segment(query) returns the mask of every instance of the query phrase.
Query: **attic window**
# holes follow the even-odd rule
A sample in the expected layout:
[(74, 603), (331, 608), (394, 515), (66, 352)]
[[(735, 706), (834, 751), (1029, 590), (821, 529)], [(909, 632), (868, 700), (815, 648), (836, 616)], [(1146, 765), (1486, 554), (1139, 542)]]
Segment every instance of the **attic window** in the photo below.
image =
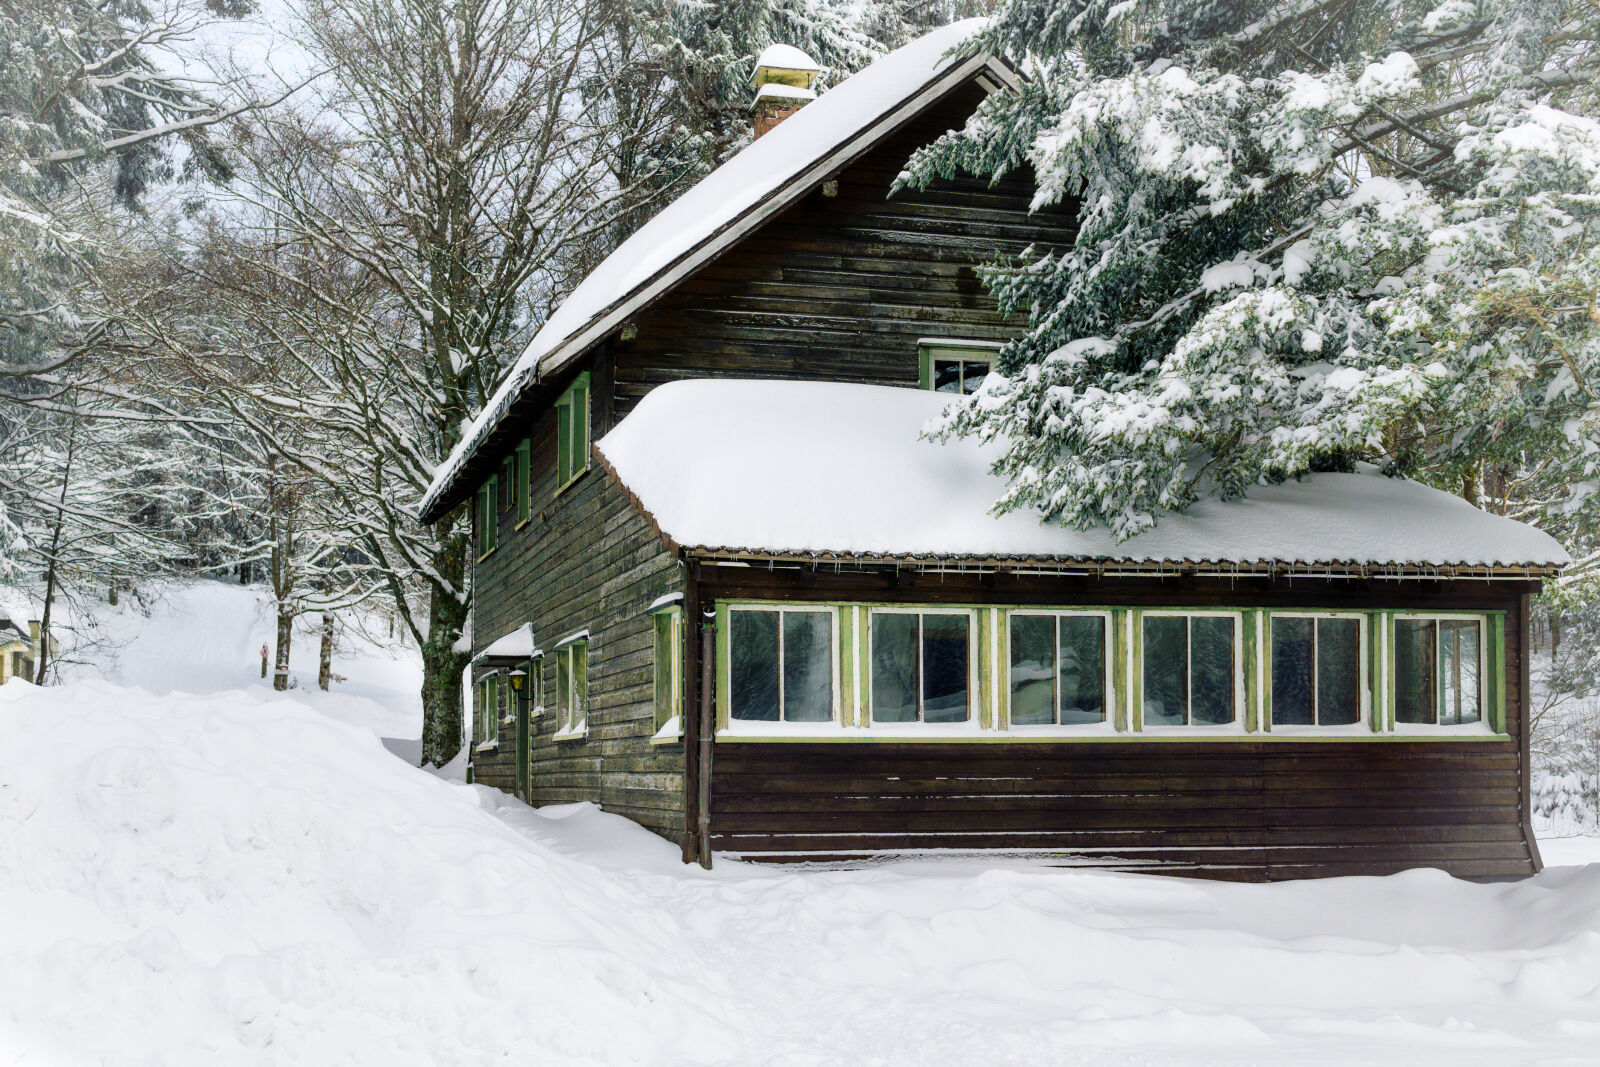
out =
[(968, 395), (974, 393), (989, 373), (994, 356), (1002, 346), (1000, 342), (934, 338), (919, 339), (920, 379), (921, 387), (935, 391)]

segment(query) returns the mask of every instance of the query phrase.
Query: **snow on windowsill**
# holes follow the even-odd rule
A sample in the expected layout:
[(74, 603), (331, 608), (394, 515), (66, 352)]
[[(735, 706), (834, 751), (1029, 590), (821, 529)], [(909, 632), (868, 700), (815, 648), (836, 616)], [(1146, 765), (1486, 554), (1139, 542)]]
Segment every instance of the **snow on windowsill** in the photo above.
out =
[(1488, 723), (1480, 722), (1474, 723), (1437, 725), (1433, 724), (1405, 723), (1394, 722), (1388, 735), (1398, 739), (1417, 738), (1434, 739), (1444, 737), (1477, 737), (1506, 739), (1507, 735), (1497, 732)]
[(673, 716), (651, 737), (652, 744), (669, 744), (683, 741), (683, 723), (681, 717)]
[(498, 747), (498, 741), (486, 741), (478, 744), (473, 751), (477, 753), (495, 751)]
[(554, 734), (552, 740), (559, 742), (585, 740), (587, 735), (587, 725), (585, 721), (572, 730), (560, 731)]

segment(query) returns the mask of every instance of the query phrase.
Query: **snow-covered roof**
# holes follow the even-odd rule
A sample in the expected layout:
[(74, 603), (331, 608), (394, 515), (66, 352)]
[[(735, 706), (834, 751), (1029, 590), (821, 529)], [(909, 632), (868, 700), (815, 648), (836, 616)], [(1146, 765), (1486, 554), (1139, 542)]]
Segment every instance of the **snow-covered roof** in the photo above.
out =
[(536, 653), (531, 623), (526, 623), (492, 642), (474, 658), (481, 660), (491, 658), (528, 659)]
[(538, 331), (449, 457), (439, 466), (418, 510), (427, 518), (449, 495), (464, 465), (530, 384), (563, 368), (650, 301), (834, 173), (934, 98), (986, 67), (998, 83), (1015, 83), (1010, 69), (994, 57), (981, 54), (960, 61), (948, 54), (982, 30), (985, 19), (969, 19), (934, 31), (884, 57), (829, 90), (723, 164), (637, 230), (582, 281)]
[(1117, 563), (1390, 567), (1554, 568), (1570, 561), (1559, 542), (1530, 526), (1482, 511), (1449, 493), (1375, 472), (1313, 474), (1299, 481), (1255, 488), (1239, 501), (1204, 500), (1120, 545), (1107, 530), (1082, 531), (1040, 521), (1035, 513), (990, 514), (1006, 485), (989, 471), (998, 447), (964, 440), (940, 444), (921, 439), (921, 431), (952, 397), (925, 390), (827, 382), (691, 380), (660, 385), (596, 446), (605, 462), (669, 539), (692, 552), (792, 556), (1043, 560)]
[(761, 52), (756, 61), (756, 70), (763, 68), (794, 70), (819, 71), (821, 67), (808, 54), (796, 47), (786, 44), (776, 43), (769, 46)]

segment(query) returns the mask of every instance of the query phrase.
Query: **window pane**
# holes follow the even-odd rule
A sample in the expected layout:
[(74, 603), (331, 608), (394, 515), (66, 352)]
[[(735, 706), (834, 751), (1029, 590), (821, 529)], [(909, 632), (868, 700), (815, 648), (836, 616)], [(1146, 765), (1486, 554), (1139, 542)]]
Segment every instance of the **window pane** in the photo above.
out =
[(1272, 617), (1271, 622), (1271, 716), (1273, 725), (1309, 725), (1315, 723), (1312, 683), (1312, 634), (1313, 622), (1310, 618)]
[(898, 613), (874, 613), (871, 618), (871, 690), (872, 720), (878, 722), (911, 722), (917, 720), (917, 704), (918, 616)]
[(571, 454), (572, 424), (572, 405), (566, 401), (558, 403), (556, 407), (557, 465), (557, 486), (563, 485), (570, 477), (572, 471)]
[(1191, 721), (1195, 724), (1219, 724), (1233, 722), (1235, 715), (1234, 686), (1235, 679), (1234, 660), (1234, 621), (1232, 617), (1196, 616), (1191, 619)]
[(1360, 623), (1355, 619), (1322, 619), (1317, 621), (1317, 722), (1324, 726), (1351, 725), (1359, 722), (1362, 683), (1361, 670)]
[(1439, 627), (1441, 666), (1441, 723), (1469, 723), (1479, 721), (1479, 622), (1463, 620), (1440, 620)]
[(587, 706), (587, 644), (581, 641), (572, 648), (574, 693), (573, 704), (575, 720), (574, 727), (586, 724)]
[(778, 640), (779, 614), (771, 611), (736, 611), (730, 612), (731, 653), (730, 714), (736, 720), (779, 721), (778, 680)]
[(672, 645), (672, 617), (669, 612), (654, 616), (654, 690), (655, 722), (658, 730), (669, 721), (674, 711), (671, 686), (673, 654)]
[(1055, 724), (1056, 639), (1054, 618), (1047, 616), (1012, 615), (1009, 620), (1010, 648), (1010, 720), (1013, 725)]
[(785, 611), (782, 617), (783, 641), (783, 714), (786, 722), (828, 722), (833, 718), (832, 616), (826, 611)]
[(930, 614), (922, 617), (923, 637), (923, 719), (927, 722), (962, 722), (968, 719), (969, 679), (969, 620), (967, 615)]
[(1146, 725), (1184, 725), (1187, 720), (1187, 664), (1188, 658), (1187, 619), (1181, 616), (1156, 616), (1143, 619), (1143, 714)]
[(1435, 625), (1433, 621), (1398, 619), (1395, 623), (1395, 718), (1400, 723), (1433, 723), (1437, 721), (1437, 707), (1435, 701)]
[(989, 371), (989, 362), (980, 362), (964, 361), (962, 365), (962, 392), (966, 394), (972, 394), (981, 386)]
[(575, 388), (572, 394), (572, 441), (571, 470), (575, 474), (587, 467), (589, 447), (588, 437), (589, 429), (589, 415), (588, 388), (586, 384), (580, 388)]
[(958, 393), (962, 392), (962, 365), (960, 360), (934, 359), (932, 373), (934, 390), (939, 392)]
[(1105, 721), (1104, 687), (1105, 683), (1105, 624), (1103, 618), (1091, 616), (1064, 617), (1059, 618), (1059, 663), (1060, 721), (1065, 724), (1095, 723)]

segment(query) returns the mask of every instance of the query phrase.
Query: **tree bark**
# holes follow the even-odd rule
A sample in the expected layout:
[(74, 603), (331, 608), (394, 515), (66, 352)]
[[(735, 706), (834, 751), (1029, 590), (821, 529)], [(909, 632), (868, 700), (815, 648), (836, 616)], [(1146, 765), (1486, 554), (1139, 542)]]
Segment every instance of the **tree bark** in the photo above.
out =
[(329, 691), (332, 673), (331, 668), (334, 646), (334, 615), (325, 611), (322, 615), (322, 627), (319, 657), (318, 686), (323, 691)]
[[(429, 629), (421, 648), (423, 661), (422, 701), (424, 714), (421, 760), (423, 765), (443, 766), (456, 756), (462, 745), (461, 677), (471, 660), (470, 650), (457, 652), (455, 646), (465, 630), (469, 610), (468, 603), (435, 586), (430, 592)], [(461, 582), (464, 577), (467, 538), (456, 535), (433, 559), (445, 581)]]
[(278, 691), (284, 691), (288, 688), (290, 656), (294, 615), (284, 602), (279, 601), (277, 613), (276, 654), (273, 688)]

